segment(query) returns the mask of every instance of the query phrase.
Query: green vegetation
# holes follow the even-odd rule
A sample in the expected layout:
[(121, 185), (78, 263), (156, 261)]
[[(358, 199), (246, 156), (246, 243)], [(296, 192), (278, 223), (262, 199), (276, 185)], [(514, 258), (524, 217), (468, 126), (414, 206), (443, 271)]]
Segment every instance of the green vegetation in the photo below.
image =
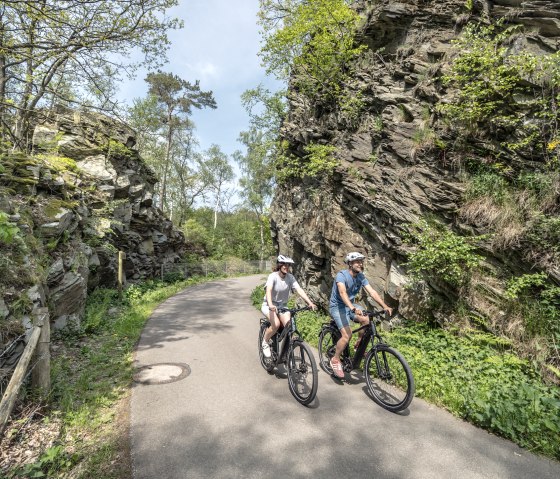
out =
[(8, 245), (15, 242), (17, 237), (20, 232), (19, 228), (14, 223), (10, 222), (7, 214), (1, 211), (0, 212), (0, 244)]
[(529, 342), (535, 344), (530, 356), (536, 368), (540, 369), (543, 376), (558, 384), (560, 379), (560, 287), (552, 283), (544, 273), (534, 273), (511, 278), (507, 283), (505, 306), (512, 317), (520, 318), (522, 326), (522, 338), (524, 342)]
[(68, 477), (69, 471), (79, 472), (79, 477), (101, 477), (106, 479), (128, 477), (129, 472), (124, 453), (128, 439), (124, 430), (119, 429), (119, 403), (129, 395), (133, 369), (133, 352), (145, 322), (158, 304), (186, 287), (213, 279), (194, 277), (170, 285), (159, 281), (150, 281), (129, 287), (120, 301), (116, 290), (98, 289), (88, 298), (85, 318), (79, 328), (70, 326), (54, 337), (59, 346), (52, 362), (52, 390), (47, 400), (48, 409), (44, 409), (41, 421), (47, 424), (52, 421), (61, 421), (60, 435), (53, 446), (45, 451), (35, 463), (6, 472), (6, 478), (23, 477)]
[(338, 97), (350, 61), (358, 56), (365, 46), (356, 46), (354, 40), (355, 31), (360, 21), (359, 15), (349, 7), (348, 1), (340, 0), (313, 0), (302, 2), (287, 0), (276, 1), (270, 0), (262, 0), (259, 13), (260, 23), (263, 28), (264, 43), (260, 53), (268, 73), (274, 73), (278, 78), (286, 79), (293, 74), (294, 88), (312, 97)]
[(482, 258), (475, 253), (476, 247), (472, 244), (477, 238), (466, 238), (456, 234), (444, 226), (435, 222), (430, 222), (422, 220), (410, 226), (410, 231), (405, 239), (412, 247), (408, 257), (407, 266), (412, 278), (417, 280), (435, 278), (446, 282), (457, 287), (465, 285), (469, 281), (471, 271), (478, 266)]
[(465, 202), (460, 211), (461, 216), (469, 222), (483, 226), (493, 234), (489, 241), (497, 250), (504, 250), (513, 247), (521, 252), (524, 257), (544, 269), (560, 263), (560, 222), (557, 215), (557, 201), (560, 182), (560, 172), (522, 171), (515, 175), (504, 176), (502, 165), (496, 164), (489, 168), (471, 164), (465, 197)]
[(43, 161), (45, 165), (55, 173), (60, 173), (66, 171), (70, 171), (75, 173), (79, 171), (76, 161), (70, 158), (64, 157), (57, 154), (39, 154), (34, 157)]
[[(29, 147), (35, 111), (48, 105), (79, 107), (99, 106), (106, 111), (113, 99), (117, 80), (124, 72), (131, 72), (141, 66), (154, 68), (164, 60), (168, 44), (167, 32), (180, 27), (182, 22), (166, 13), (177, 4), (177, 0), (94, 0), (96, 2), (45, 0), (32, 5), (28, 2), (4, 2), (2, 12), (2, 23), (14, 27), (2, 37), (2, 55), (4, 68), (0, 72), (0, 118), (1, 122), (0, 137), (2, 148), (14, 147), (24, 151)], [(138, 54), (131, 58), (130, 53), (137, 49)]]
[(477, 135), (482, 125), (489, 136), (498, 138), (503, 149), (515, 152), (527, 158), (538, 156), (545, 159), (549, 167), (558, 166), (559, 115), (557, 105), (560, 82), (560, 53), (541, 56), (531, 53), (526, 48), (517, 53), (511, 48), (511, 41), (519, 31), (519, 26), (504, 27), (502, 23), (487, 26), (475, 24), (468, 25), (456, 42), (457, 54), (452, 61), (450, 70), (443, 78), (445, 84), (456, 89), (457, 94), (453, 102), (439, 105), (439, 111), (451, 122), (460, 124), (468, 134)]
[(108, 157), (129, 158), (132, 156), (132, 150), (125, 145), (119, 141), (109, 138), (105, 146), (107, 153)]
[[(416, 382), (416, 395), (432, 403), (445, 408), (455, 415), (506, 438), (533, 452), (560, 459), (560, 391), (557, 387), (544, 385), (538, 374), (529, 362), (521, 359), (510, 351), (511, 344), (509, 340), (476, 330), (446, 331), (417, 323), (407, 323), (382, 334), (386, 340), (403, 354), (411, 366)], [(328, 316), (313, 312), (303, 312), (298, 317), (298, 329), (306, 341), (316, 347), (321, 324), (329, 321)], [(253, 304), (258, 308), (265, 292), (261, 285), (252, 292)]]
[(460, 336), (419, 324), (408, 324), (403, 328), (399, 328), (387, 336), (389, 342), (402, 352), (409, 362), (415, 377), (417, 395), (433, 403), (446, 408), (456, 415), (515, 442), (531, 451), (560, 459), (560, 392), (557, 387), (544, 385), (538, 374), (530, 367), (529, 363), (494, 345), (493, 336), (474, 331), (464, 333)]
[(320, 177), (327, 177), (331, 176), (338, 165), (338, 161), (334, 156), (337, 148), (331, 145), (308, 144), (305, 148), (306, 156), (302, 159), (288, 153), (279, 157), (278, 162), (278, 168), (276, 172), (276, 177), (279, 182), (283, 182), (290, 178), (302, 178), (309, 177), (313, 178)]
[(214, 213), (212, 209), (202, 207), (190, 212), (189, 217), (183, 228), (186, 240), (200, 250), (204, 250), (211, 259), (223, 259), (229, 257), (234, 257), (246, 260), (255, 260), (268, 257), (274, 254), (271, 237), (269, 221), (258, 217), (255, 212), (242, 208), (232, 212), (224, 212), (220, 214), (220, 220), (217, 224), (216, 229), (213, 229)]

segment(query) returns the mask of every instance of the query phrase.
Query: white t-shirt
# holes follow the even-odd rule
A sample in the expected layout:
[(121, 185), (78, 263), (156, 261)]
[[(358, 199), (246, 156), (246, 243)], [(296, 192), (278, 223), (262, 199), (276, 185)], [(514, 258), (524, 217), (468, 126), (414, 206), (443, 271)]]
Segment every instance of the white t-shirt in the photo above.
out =
[(287, 273), (285, 277), (281, 278), (279, 272), (273, 272), (268, 277), (265, 286), (265, 296), (264, 301), (266, 304), (266, 288), (270, 285), (272, 285), (271, 295), (274, 306), (281, 307), (285, 307), (288, 301), (290, 293), (300, 287), (295, 278), (291, 273)]

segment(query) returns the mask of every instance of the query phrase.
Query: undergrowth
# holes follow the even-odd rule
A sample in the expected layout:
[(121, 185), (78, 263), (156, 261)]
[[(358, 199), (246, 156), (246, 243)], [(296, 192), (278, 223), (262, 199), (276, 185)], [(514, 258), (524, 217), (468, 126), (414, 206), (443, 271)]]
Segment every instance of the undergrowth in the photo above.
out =
[(42, 421), (48, 422), (54, 418), (62, 419), (62, 428), (59, 439), (33, 463), (14, 467), (8, 471), (0, 471), (7, 479), (24, 478), (100, 477), (104, 479), (129, 477), (130, 472), (123, 458), (123, 441), (129, 441), (118, 429), (118, 403), (129, 394), (133, 371), (133, 352), (144, 325), (154, 309), (163, 301), (189, 286), (215, 279), (222, 276), (194, 277), (171, 284), (153, 280), (129, 287), (120, 299), (117, 291), (112, 289), (98, 289), (88, 297), (85, 317), (79, 327), (68, 327), (56, 333), (53, 341), (58, 345), (51, 364), (51, 378), (52, 388), (48, 399), (49, 411)]

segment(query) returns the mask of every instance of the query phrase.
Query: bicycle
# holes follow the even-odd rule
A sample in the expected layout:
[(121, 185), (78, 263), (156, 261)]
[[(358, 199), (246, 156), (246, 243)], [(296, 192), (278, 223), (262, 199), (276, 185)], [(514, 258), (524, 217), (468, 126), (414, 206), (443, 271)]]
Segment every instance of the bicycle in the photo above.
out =
[(262, 343), (266, 329), (271, 325), (267, 318), (261, 318), (258, 340), (259, 355), (261, 364), (268, 373), (272, 373), (274, 367), (282, 364), (286, 365), (289, 387), (290, 391), (297, 401), (306, 406), (313, 401), (316, 395), (318, 386), (318, 369), (310, 346), (302, 340), (297, 329), (296, 317), (299, 312), (311, 309), (307, 307), (290, 309), (286, 308), (279, 308), (278, 313), (290, 312), (291, 320), (283, 327), (281, 326), (271, 339), (271, 358), (266, 358), (262, 351)]
[[(406, 409), (410, 404), (414, 396), (415, 384), (411, 369), (401, 353), (388, 345), (377, 330), (376, 323), (381, 321), (384, 311), (363, 311), (369, 318), (369, 323), (351, 331), (354, 334), (364, 330), (363, 336), (353, 355), (350, 351), (350, 344), (347, 344), (341, 355), (341, 362), (344, 371), (348, 373), (360, 367), (361, 362), (365, 354), (364, 373), (369, 391), (375, 402), (389, 411), (396, 412)], [(325, 372), (334, 376), (329, 360), (334, 356), (336, 344), (342, 335), (333, 319), (329, 323), (324, 323), (319, 334), (319, 342), (318, 346), (321, 366)], [(366, 354), (366, 350), (371, 343), (371, 348)]]

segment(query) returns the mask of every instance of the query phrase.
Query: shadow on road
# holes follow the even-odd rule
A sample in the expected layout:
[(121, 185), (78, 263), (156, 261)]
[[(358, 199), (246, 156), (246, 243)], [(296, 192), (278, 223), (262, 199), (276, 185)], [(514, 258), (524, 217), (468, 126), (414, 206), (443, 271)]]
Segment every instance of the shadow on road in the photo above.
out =
[[(158, 306), (152, 315), (144, 330), (140, 341), (137, 347), (138, 351), (155, 348), (161, 348), (167, 343), (186, 339), (195, 334), (199, 337), (210, 335), (229, 330), (232, 326), (218, 318), (225, 308), (232, 309), (247, 305), (247, 298), (239, 297), (237, 288), (227, 282), (215, 282), (187, 288), (180, 293), (170, 298)], [(225, 296), (227, 302), (222, 301)]]

